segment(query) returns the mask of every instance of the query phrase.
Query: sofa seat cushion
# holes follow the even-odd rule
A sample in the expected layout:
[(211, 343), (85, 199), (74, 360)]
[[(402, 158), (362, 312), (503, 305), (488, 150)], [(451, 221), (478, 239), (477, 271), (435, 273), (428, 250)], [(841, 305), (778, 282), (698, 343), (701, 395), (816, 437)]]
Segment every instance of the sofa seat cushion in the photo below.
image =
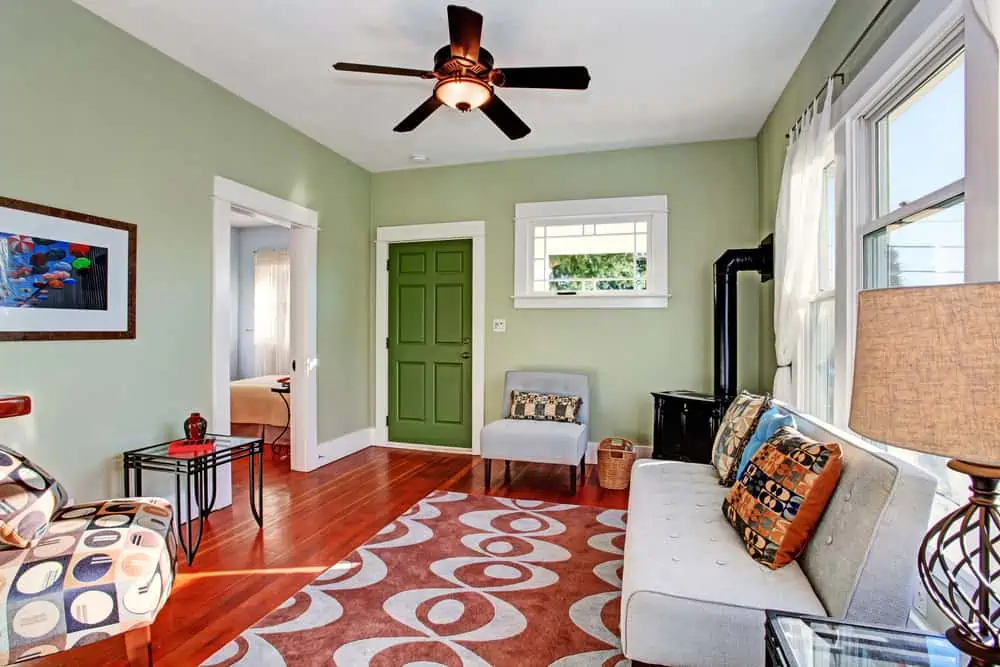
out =
[(32, 549), (7, 548), (0, 549), (0, 602), (5, 631), (0, 634), (0, 664), (17, 662), (68, 649), (152, 623), (170, 594), (175, 575), (176, 543), (172, 530), (173, 510), (168, 502), (154, 497), (109, 500), (67, 507), (57, 512), (46, 532)]
[(481, 432), (481, 449), (483, 458), (577, 465), (586, 450), (586, 428), (583, 424), (526, 420), (501, 419), (486, 425)]
[(748, 557), (743, 543), (719, 510), (728, 489), (720, 486), (714, 466), (681, 462), (641, 461), (633, 468), (623, 572), (622, 613), (622, 637), (625, 656), (638, 661), (677, 666), (705, 664), (708, 655), (713, 665), (763, 665), (764, 646), (763, 637), (764, 609), (823, 615), (827, 614), (797, 562), (775, 572)]

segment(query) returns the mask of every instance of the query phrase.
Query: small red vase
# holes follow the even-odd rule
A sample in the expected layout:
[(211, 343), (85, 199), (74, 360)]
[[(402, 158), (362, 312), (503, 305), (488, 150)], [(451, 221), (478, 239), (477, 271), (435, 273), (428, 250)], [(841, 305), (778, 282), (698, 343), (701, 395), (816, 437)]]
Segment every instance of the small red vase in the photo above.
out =
[(184, 423), (184, 431), (186, 440), (200, 440), (205, 437), (207, 429), (207, 421), (201, 416), (199, 412), (192, 412)]

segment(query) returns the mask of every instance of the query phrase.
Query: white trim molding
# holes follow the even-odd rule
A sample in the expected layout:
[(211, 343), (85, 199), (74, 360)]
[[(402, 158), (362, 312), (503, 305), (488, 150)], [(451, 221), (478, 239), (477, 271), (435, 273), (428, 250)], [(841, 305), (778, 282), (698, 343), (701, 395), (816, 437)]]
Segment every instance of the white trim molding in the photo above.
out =
[(318, 453), (313, 469), (327, 465), (364, 449), (372, 445), (374, 440), (374, 429), (369, 427), (357, 430), (325, 442), (318, 444)]
[[(668, 200), (666, 195), (526, 203), (515, 205), (515, 248), (513, 305), (515, 309), (666, 308), (668, 301)], [(550, 292), (535, 291), (533, 271), (535, 252), (535, 227), (541, 226), (565, 225), (600, 222), (628, 222), (641, 221), (647, 222), (647, 289), (633, 292), (585, 292), (569, 294), (554, 294)]]
[(406, 443), (398, 442), (384, 441), (379, 443), (375, 446), (392, 449), (398, 449), (427, 452), (455, 454), (471, 456), (475, 456), (479, 454), (467, 448), (436, 445), (430, 445), (415, 443)]
[[(386, 423), (388, 412), (388, 351), (383, 343), (388, 337), (388, 306), (389, 284), (387, 266), (390, 244), (397, 243), (467, 239), (472, 239), (472, 385), (471, 408), (472, 448), (467, 453), (480, 454), (480, 432), (484, 423), (485, 385), (485, 266), (486, 259), (485, 242), (485, 221), (468, 221), (443, 223), (380, 227), (376, 229), (375, 294), (375, 320), (374, 343), (375, 365), (375, 412), (374, 443), (383, 445), (389, 441)], [(398, 446), (424, 450), (426, 445), (421, 446), (401, 444)], [(445, 447), (440, 451), (458, 452), (463, 450)]]
[[(274, 223), (290, 229), (290, 247), (293, 259), (291, 282), (292, 330), (291, 350), (295, 366), (291, 373), (297, 396), (292, 405), (291, 424), (292, 443), (290, 466), (295, 471), (311, 471), (320, 465), (317, 431), (316, 373), (319, 362), (316, 351), (317, 304), (316, 291), (316, 276), (318, 237), (318, 212), (220, 176), (215, 176), (213, 184), (212, 357), (212, 431), (217, 432), (230, 432), (230, 282), (232, 205), (248, 209)], [(220, 485), (220, 507), (228, 504), (231, 498), (231, 485)], [(222, 476), (229, 480), (227, 471)]]

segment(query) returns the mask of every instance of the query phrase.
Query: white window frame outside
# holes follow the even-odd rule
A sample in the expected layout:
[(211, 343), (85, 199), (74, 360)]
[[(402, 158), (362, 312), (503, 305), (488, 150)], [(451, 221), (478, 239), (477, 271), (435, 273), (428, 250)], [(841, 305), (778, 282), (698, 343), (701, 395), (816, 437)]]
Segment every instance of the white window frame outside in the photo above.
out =
[[(668, 300), (668, 203), (666, 195), (529, 203), (516, 204), (515, 212), (514, 309), (562, 308), (567, 309), (616, 308), (666, 308)], [(647, 222), (647, 246), (646, 289), (632, 293), (621, 291), (608, 294), (591, 292), (568, 295), (533, 291), (533, 277), (534, 231), (537, 226), (546, 225), (616, 222), (627, 216), (639, 216)]]
[[(820, 250), (819, 238), (814, 249), (818, 253), (816, 274), (813, 278), (812, 291), (803, 321), (797, 348), (794, 366), (795, 370), (796, 406), (808, 413), (815, 414), (817, 406), (812, 404), (812, 398), (815, 394), (814, 389), (818, 380), (812, 368), (813, 355), (812, 344), (815, 338), (812, 328), (812, 310), (817, 302), (834, 301), (836, 312), (836, 276), (833, 286), (825, 287), (819, 277), (828, 270), (827, 257)], [(834, 143), (831, 136), (825, 148), (824, 171), (832, 164), (836, 170), (837, 166)], [(826, 181), (824, 177), (823, 220), (821, 230), (826, 225), (836, 226), (837, 220), (826, 220)], [(834, 240), (835, 262), (839, 256), (836, 235)], [(836, 369), (837, 354), (834, 350), (834, 364)], [(839, 201), (834, 214), (839, 216)], [(834, 340), (836, 345), (836, 334)], [(834, 392), (836, 396), (836, 386)]]

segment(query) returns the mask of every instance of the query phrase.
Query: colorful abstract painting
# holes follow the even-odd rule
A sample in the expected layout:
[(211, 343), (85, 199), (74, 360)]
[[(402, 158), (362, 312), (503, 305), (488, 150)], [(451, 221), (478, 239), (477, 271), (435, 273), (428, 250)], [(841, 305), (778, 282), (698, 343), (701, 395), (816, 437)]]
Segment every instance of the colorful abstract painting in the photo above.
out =
[(82, 243), (9, 233), (0, 231), (0, 308), (51, 308), (81, 310), (108, 310), (108, 248)]

